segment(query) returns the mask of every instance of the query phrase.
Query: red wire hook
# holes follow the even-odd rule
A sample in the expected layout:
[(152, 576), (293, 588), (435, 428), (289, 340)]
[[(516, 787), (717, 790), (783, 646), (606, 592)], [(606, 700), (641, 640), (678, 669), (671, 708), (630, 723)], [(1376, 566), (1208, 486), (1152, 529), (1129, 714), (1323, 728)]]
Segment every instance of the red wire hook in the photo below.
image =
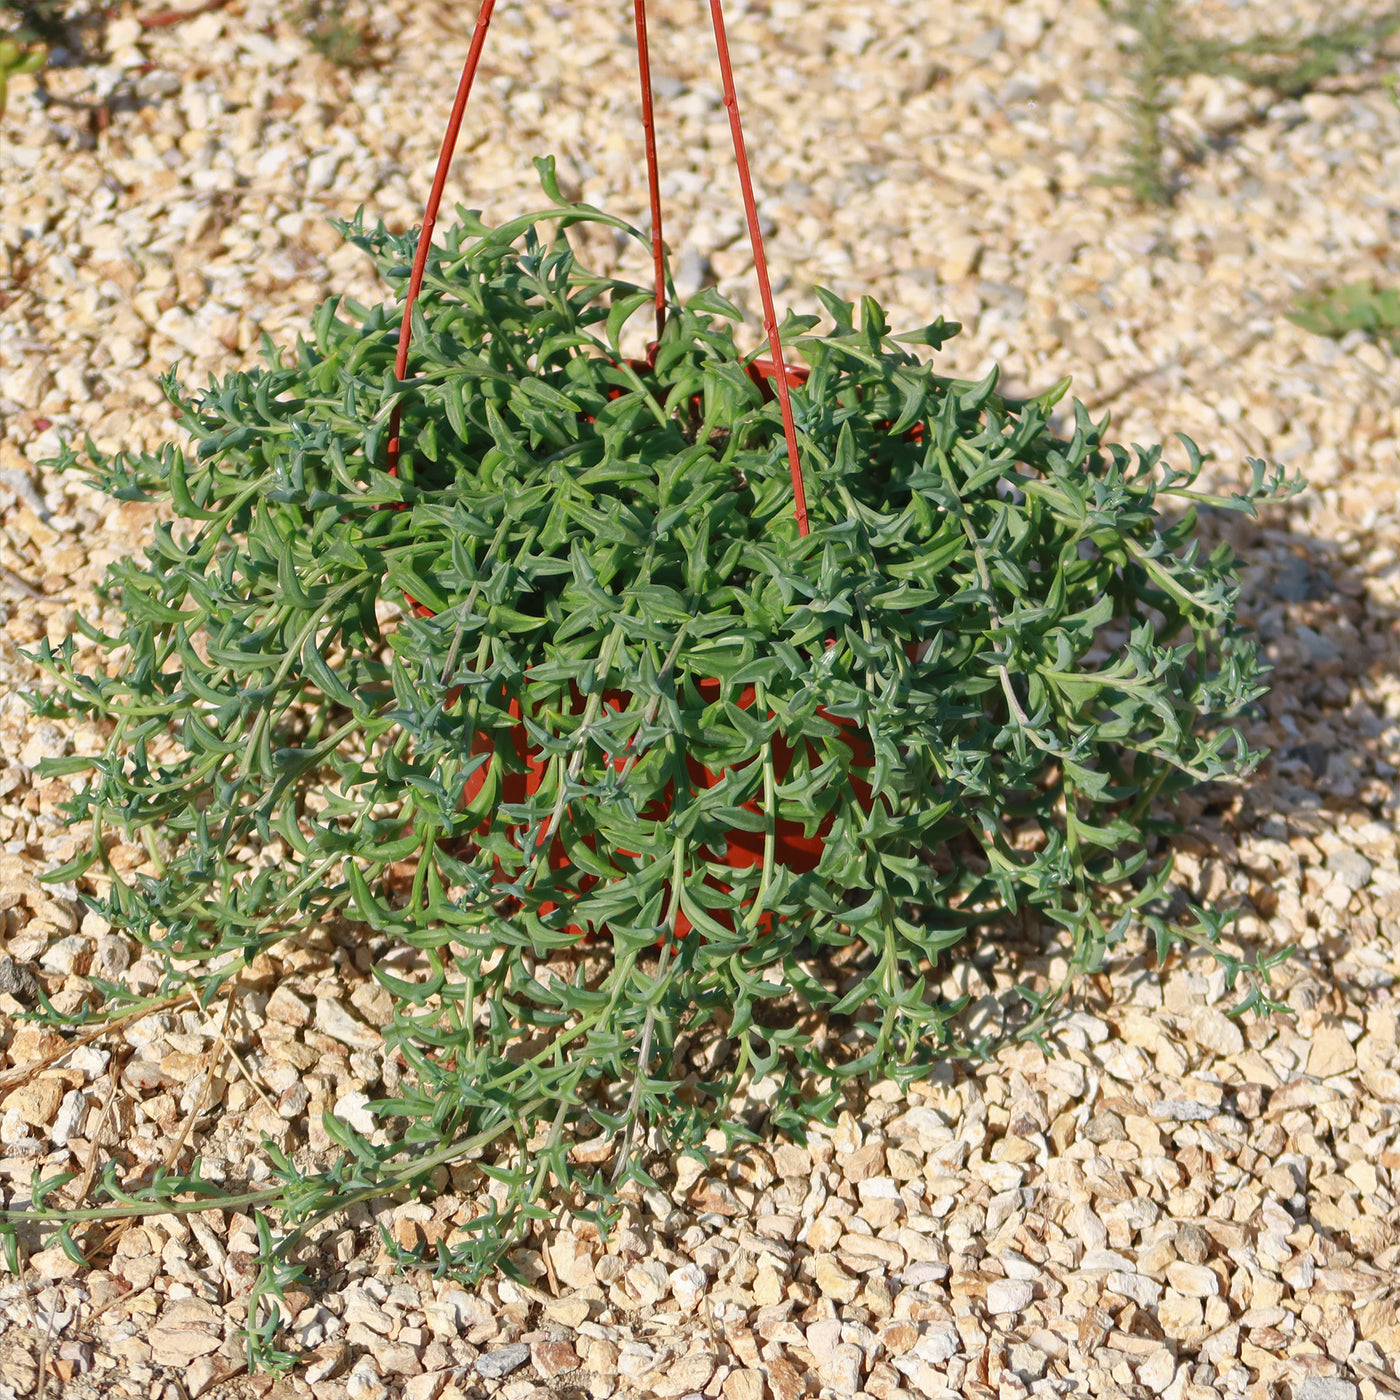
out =
[[(402, 316), (395, 365), (395, 379), (402, 384), (406, 374), (410, 340), (412, 310), (421, 289), (433, 234), (450, 166), (496, 1), (482, 0), (448, 124), (445, 132), (417, 246)], [(389, 473), (396, 476), (400, 447), (400, 404), (396, 402), (391, 413), (387, 453)]]
[(647, 164), (651, 218), (654, 273), (654, 291), (657, 343), (661, 338), (666, 320), (665, 268), (658, 166), (655, 138), (645, 0), (634, 0), (634, 20), (637, 39), (639, 77), (645, 152)]
[(804, 485), (800, 465), (787, 376), (742, 128), (723, 16), (721, 0), (709, 0), (724, 93), (724, 104), (728, 113), (756, 273), (764, 315), (764, 324), (774, 368), (774, 379), (782, 418), (794, 498), (794, 509), (799, 535), (806, 536), (810, 533)]

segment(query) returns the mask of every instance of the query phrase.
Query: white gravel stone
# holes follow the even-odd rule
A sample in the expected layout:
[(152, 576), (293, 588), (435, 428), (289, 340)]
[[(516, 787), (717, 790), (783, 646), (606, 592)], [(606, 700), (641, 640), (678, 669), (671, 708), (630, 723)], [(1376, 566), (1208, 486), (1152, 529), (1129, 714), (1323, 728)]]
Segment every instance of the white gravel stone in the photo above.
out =
[(1355, 1383), (1340, 1377), (1304, 1376), (1294, 1387), (1295, 1400), (1358, 1400), (1359, 1390)]
[(379, 1032), (358, 1021), (334, 998), (317, 997), (315, 1020), (316, 1028), (335, 1039), (357, 1050), (374, 1050), (382, 1047), (383, 1039)]
[(1360, 852), (1348, 847), (1342, 847), (1329, 856), (1327, 863), (1328, 869), (1347, 890), (1353, 892), (1363, 889), (1370, 883), (1374, 867)]
[(87, 1116), (88, 1102), (83, 1091), (74, 1089), (64, 1095), (49, 1131), (49, 1135), (54, 1143), (61, 1146), (66, 1144), (70, 1138), (80, 1136)]
[(1137, 1366), (1136, 1371), (1138, 1382), (1157, 1394), (1162, 1394), (1172, 1383), (1176, 1375), (1176, 1362), (1172, 1352), (1168, 1347), (1164, 1346), (1154, 1352)]
[(952, 1323), (931, 1323), (913, 1347), (913, 1354), (922, 1360), (935, 1366), (946, 1362), (959, 1353), (961, 1342), (959, 1333)]
[(1110, 1273), (1105, 1281), (1107, 1288), (1123, 1297), (1131, 1299), (1140, 1306), (1147, 1307), (1155, 1306), (1161, 1299), (1163, 1291), (1162, 1285), (1149, 1278), (1135, 1272), (1115, 1271)]
[(1214, 1297), (1220, 1293), (1220, 1282), (1216, 1273), (1207, 1266), (1177, 1261), (1167, 1265), (1167, 1279), (1172, 1290), (1187, 1297)]
[(336, 1117), (347, 1123), (359, 1133), (372, 1133), (377, 1125), (373, 1114), (368, 1110), (369, 1096), (360, 1091), (353, 1091), (343, 1095), (336, 1101), (333, 1111)]
[(1202, 1007), (1192, 1019), (1192, 1031), (1197, 1042), (1202, 1048), (1218, 1055), (1227, 1056), (1240, 1054), (1245, 1048), (1244, 1036), (1239, 1024), (1223, 1012), (1213, 1007)]
[(994, 1315), (1018, 1314), (1026, 1309), (1034, 1299), (1034, 1286), (1028, 1281), (1008, 1278), (996, 1280), (987, 1285), (987, 1311)]
[(370, 1356), (363, 1356), (355, 1364), (345, 1381), (345, 1392), (349, 1400), (386, 1400), (390, 1392), (389, 1387), (379, 1373), (378, 1367)]
[(476, 1372), (484, 1379), (489, 1380), (503, 1378), (530, 1360), (530, 1348), (522, 1343), (516, 1343), (485, 1352), (478, 1356), (474, 1364)]

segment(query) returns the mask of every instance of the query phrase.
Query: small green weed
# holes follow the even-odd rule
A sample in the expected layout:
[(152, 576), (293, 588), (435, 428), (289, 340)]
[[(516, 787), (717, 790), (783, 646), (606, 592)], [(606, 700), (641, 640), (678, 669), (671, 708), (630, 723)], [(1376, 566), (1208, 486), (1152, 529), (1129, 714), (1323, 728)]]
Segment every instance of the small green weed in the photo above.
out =
[(35, 73), (42, 68), (46, 59), (46, 52), (42, 46), (32, 45), (4, 37), (0, 42), (0, 119), (4, 116), (7, 106), (9, 80), (13, 77)]
[[(1381, 288), (1371, 281), (1346, 284), (1339, 288), (1300, 298), (1293, 311), (1286, 314), (1286, 318), (1302, 328), (1316, 334), (1339, 338), (1358, 330), (1388, 344), (1393, 354), (1400, 355), (1400, 290)], [(1393, 100), (1400, 106), (1400, 81), (1393, 76), (1385, 80)]]
[(1171, 141), (1169, 83), (1197, 74), (1234, 78), (1252, 86), (1268, 88), (1282, 98), (1298, 98), (1400, 29), (1400, 8), (1368, 21), (1350, 21), (1313, 33), (1259, 35), (1244, 41), (1210, 40), (1191, 33), (1181, 0), (1098, 0), (1109, 18), (1134, 30), (1137, 37), (1129, 50), (1134, 91), (1129, 101), (1132, 130), (1124, 168), (1109, 181), (1126, 186), (1141, 203), (1173, 204), (1177, 186), (1166, 168), (1167, 149)]
[(68, 33), (67, 13), (71, 7), (67, 0), (0, 0), (0, 119), (4, 116), (7, 106), (9, 81), (14, 77), (36, 73), (42, 69), (47, 61), (49, 47), (63, 43)]
[(345, 12), (345, 7), (334, 0), (305, 0), (298, 13), (300, 27), (313, 48), (331, 63), (352, 70), (373, 67), (380, 61), (377, 36), (367, 18), (350, 18)]
[(1394, 353), (1400, 354), (1400, 290), (1380, 288), (1370, 281), (1349, 284), (1311, 297), (1301, 298), (1293, 311), (1287, 314), (1288, 320), (1306, 330), (1329, 337), (1339, 338), (1357, 329), (1388, 343)]
[(40, 43), (52, 46), (63, 41), (69, 22), (69, 12), (74, 8), (69, 0), (0, 0), (0, 18), (8, 38), (22, 44)]

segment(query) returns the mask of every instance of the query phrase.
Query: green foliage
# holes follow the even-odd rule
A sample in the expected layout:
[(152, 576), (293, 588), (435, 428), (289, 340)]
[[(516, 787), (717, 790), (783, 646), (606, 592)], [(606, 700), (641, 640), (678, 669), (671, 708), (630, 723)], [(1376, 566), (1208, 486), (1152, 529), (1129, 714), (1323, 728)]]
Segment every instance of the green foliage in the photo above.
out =
[(1370, 281), (1348, 284), (1336, 289), (1300, 299), (1295, 310), (1287, 314), (1287, 319), (1304, 329), (1317, 334), (1339, 338), (1354, 330), (1360, 330), (1377, 338), (1386, 340), (1394, 353), (1400, 354), (1400, 292), (1394, 289), (1382, 289)]
[(44, 64), (47, 55), (42, 47), (32, 47), (10, 38), (0, 39), (0, 117), (4, 116), (7, 105), (9, 80), (16, 76), (31, 74), (40, 70)]
[(378, 62), (375, 33), (367, 20), (348, 17), (344, 12), (345, 6), (335, 0), (305, 0), (297, 14), (302, 30), (314, 49), (330, 62), (349, 69), (371, 68)]
[[(1230, 721), (1262, 693), (1256, 649), (1236, 625), (1233, 557), (1196, 539), (1196, 510), (1246, 511), (1287, 484), (1254, 462), (1249, 485), (1227, 498), (1197, 490), (1201, 453), (1184, 439), (1187, 472), (1112, 443), (1078, 404), (1063, 437), (1048, 426), (1059, 391), (1024, 402), (930, 372), (904, 345), (942, 346), (959, 328), (944, 321), (896, 339), (877, 305), (820, 294), (832, 324), (790, 315), (784, 332), (811, 372), (792, 392), (811, 507), (811, 537), (796, 533), (780, 421), (734, 343), (735, 311), (711, 289), (674, 308), (651, 362), (626, 359), (619, 340), (651, 293), (579, 268), (565, 230), (602, 213), (562, 203), (491, 230), (467, 212), (428, 262), (407, 383), (394, 379), (397, 313), (328, 300), (296, 353), (187, 397), (169, 380), (194, 446), (89, 459), (94, 480), (116, 499), (160, 501), (173, 511), (146, 554), (115, 563), (106, 588), (126, 620), (114, 636), (87, 629), (112, 659), (108, 671), (80, 672), (70, 643), (41, 654), (71, 710), (111, 727), (103, 753), (51, 763), (46, 772), (90, 772), (67, 815), (91, 826), (91, 851), (54, 878), (103, 867), (111, 893), (89, 903), (165, 961), (167, 989), (194, 984), (204, 1006), (250, 958), (318, 922), (351, 921), (396, 1009), (385, 1038), (407, 1071), (377, 1112), (407, 1126), (379, 1144), (326, 1116), (341, 1161), (310, 1178), (274, 1153), (275, 1186), (242, 1200), (280, 1209), (291, 1234), (268, 1250), (261, 1298), (286, 1283), (290, 1248), (328, 1211), (424, 1179), (435, 1165), (469, 1156), (491, 1181), (492, 1210), (431, 1264), (472, 1278), (495, 1266), (548, 1199), (609, 1219), (620, 1180), (646, 1180), (643, 1130), (660, 1128), (670, 1150), (701, 1152), (707, 1130), (751, 1134), (735, 1103), (759, 1079), (768, 1129), (799, 1133), (858, 1074), (914, 1079), (940, 1058), (980, 1052), (954, 1036), (937, 969), (968, 932), (1030, 917), (1064, 929), (1074, 974), (1093, 970), (1139, 910), (1162, 948), (1216, 939), (1218, 917), (1167, 924), (1156, 904), (1166, 870), (1150, 867), (1154, 802), (1194, 783), (1246, 773), (1257, 759)], [(416, 242), (355, 224), (345, 230), (401, 289)], [(156, 875), (122, 875), (106, 858), (115, 833), (152, 850)], [(1025, 991), (1020, 1034), (1042, 1038), (1063, 987)], [(569, 1160), (570, 1144), (599, 1133), (614, 1143), (610, 1174)], [(386, 427), (397, 403), (405, 446), (396, 477), (385, 471)], [(280, 1365), (272, 1323), (249, 1320), (256, 1357)], [(171, 1209), (168, 1181), (146, 1208)]]
[(50, 44), (62, 42), (72, 7), (70, 0), (0, 0), (0, 20), (4, 21), (8, 37), (23, 44), (43, 43)]
[(104, 29), (109, 9), (97, 0), (0, 0), (0, 36), (31, 50), (37, 47), (51, 49), (63, 47), (76, 56), (92, 48), (92, 39), (99, 37)]
[(1099, 0), (1110, 19), (1132, 28), (1138, 37), (1131, 49), (1133, 93), (1129, 105), (1133, 132), (1128, 145), (1126, 165), (1114, 182), (1126, 185), (1140, 202), (1171, 205), (1176, 189), (1165, 168), (1170, 108), (1169, 83), (1197, 74), (1233, 78), (1252, 86), (1266, 87), (1282, 98), (1297, 98), (1400, 29), (1400, 8), (1392, 9), (1370, 21), (1346, 21), (1320, 31), (1255, 36), (1245, 41), (1210, 40), (1191, 33), (1180, 0)]

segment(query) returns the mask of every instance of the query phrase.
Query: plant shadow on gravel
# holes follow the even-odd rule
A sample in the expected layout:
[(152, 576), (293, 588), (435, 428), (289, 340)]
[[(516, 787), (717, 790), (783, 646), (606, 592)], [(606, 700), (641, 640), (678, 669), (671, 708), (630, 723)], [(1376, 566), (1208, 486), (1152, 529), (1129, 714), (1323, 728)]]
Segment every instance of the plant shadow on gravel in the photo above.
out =
[[(1174, 891), (1172, 910), (1179, 913), (1189, 897), (1236, 909), (1256, 921), (1252, 935), (1233, 931), (1232, 940), (1254, 954), (1292, 942), (1295, 964), (1330, 986), (1365, 999), (1391, 984), (1386, 958), (1367, 952), (1381, 921), (1400, 917), (1400, 894), (1387, 887), (1366, 887), (1368, 861), (1358, 869), (1349, 853), (1381, 841), (1397, 815), (1396, 771), (1400, 745), (1400, 609), (1381, 599), (1376, 571), (1337, 541), (1300, 532), (1283, 512), (1269, 511), (1258, 521), (1216, 518), (1203, 523), (1207, 534), (1220, 530), (1247, 563), (1242, 579), (1241, 620), (1255, 629), (1273, 671), (1247, 731), (1252, 744), (1270, 750), (1257, 772), (1243, 785), (1208, 784), (1175, 804), (1181, 830), (1171, 839), (1192, 874)], [(1331, 887), (1335, 909), (1312, 897), (1338, 877), (1368, 892), (1347, 902)], [(1303, 870), (1282, 849), (1296, 837), (1303, 842)], [(1263, 842), (1263, 851), (1239, 850), (1244, 839)], [(1394, 558), (1383, 570), (1394, 579)]]

